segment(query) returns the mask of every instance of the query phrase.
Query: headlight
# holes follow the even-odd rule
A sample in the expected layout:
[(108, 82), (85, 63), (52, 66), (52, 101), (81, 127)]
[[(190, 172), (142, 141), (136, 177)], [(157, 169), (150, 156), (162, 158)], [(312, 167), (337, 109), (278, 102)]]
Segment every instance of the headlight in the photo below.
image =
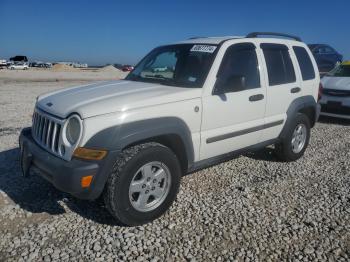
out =
[(80, 137), (82, 129), (81, 125), (81, 121), (78, 116), (74, 115), (68, 119), (66, 129), (66, 137), (69, 143), (73, 145), (77, 143)]

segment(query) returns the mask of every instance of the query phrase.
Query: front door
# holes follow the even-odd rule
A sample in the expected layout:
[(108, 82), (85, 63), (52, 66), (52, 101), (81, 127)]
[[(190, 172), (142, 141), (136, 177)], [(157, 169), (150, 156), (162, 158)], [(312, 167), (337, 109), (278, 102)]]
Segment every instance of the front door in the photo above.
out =
[(207, 159), (211, 157), (227, 153), (256, 144), (260, 141), (261, 130), (264, 128), (264, 118), (266, 99), (266, 89), (261, 79), (258, 59), (256, 51), (256, 46), (252, 43), (239, 43), (228, 46), (217, 75), (217, 80), (213, 89), (213, 94), (203, 97), (203, 108), (201, 132), (201, 145), (200, 160)]

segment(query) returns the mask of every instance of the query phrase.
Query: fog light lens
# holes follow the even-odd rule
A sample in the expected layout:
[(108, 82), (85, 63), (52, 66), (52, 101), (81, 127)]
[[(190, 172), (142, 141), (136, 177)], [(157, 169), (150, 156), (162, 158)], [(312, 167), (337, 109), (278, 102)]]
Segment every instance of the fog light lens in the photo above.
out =
[(101, 150), (91, 149), (79, 147), (74, 152), (73, 156), (77, 158), (85, 159), (90, 160), (101, 160), (107, 155), (107, 151), (105, 150)]
[(82, 188), (86, 188), (90, 186), (93, 176), (91, 175), (87, 176), (82, 177), (81, 182), (81, 186)]

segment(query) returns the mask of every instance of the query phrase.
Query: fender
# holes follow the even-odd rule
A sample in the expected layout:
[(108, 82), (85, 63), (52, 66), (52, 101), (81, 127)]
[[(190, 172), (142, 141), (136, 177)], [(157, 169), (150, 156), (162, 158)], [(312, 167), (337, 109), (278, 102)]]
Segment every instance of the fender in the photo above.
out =
[(318, 105), (313, 96), (309, 95), (308, 96), (304, 96), (296, 98), (290, 105), (287, 110), (286, 115), (287, 113), (287, 117), (286, 122), (279, 136), (279, 138), (284, 138), (287, 131), (288, 130), (290, 130), (294, 118), (296, 114), (304, 109), (309, 108), (311, 108), (310, 107), (315, 109), (315, 122), (317, 121), (318, 115)]
[(134, 143), (156, 137), (167, 135), (176, 135), (180, 137), (186, 150), (187, 158), (189, 164), (194, 162), (194, 151), (191, 132), (189, 128), (185, 122), (179, 118), (175, 117), (164, 117), (160, 118), (149, 119), (121, 124), (121, 125), (110, 127), (95, 134), (84, 146), (90, 148), (104, 148), (111, 151), (120, 150)]

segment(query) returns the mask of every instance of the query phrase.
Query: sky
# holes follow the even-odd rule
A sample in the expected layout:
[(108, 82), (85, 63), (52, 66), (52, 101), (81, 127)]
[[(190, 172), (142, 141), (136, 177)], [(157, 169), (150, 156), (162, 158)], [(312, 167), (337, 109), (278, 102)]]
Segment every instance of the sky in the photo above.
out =
[(110, 63), (135, 64), (152, 49), (157, 46), (183, 40), (190, 37), (199, 36), (245, 35), (253, 31), (270, 31), (288, 33), (300, 36), (305, 43), (326, 43), (331, 45), (347, 59), (350, 59), (350, 24), (349, 20), (350, 0), (331, 1), (311, 0), (295, 0), (291, 1), (277, 0), (250, 1), (218, 0), (214, 1), (154, 0), (143, 1), (139, 0), (130, 1), (106, 0), (70, 0), (29, 0), (0, 0), (0, 59), (7, 59), (16, 55), (26, 55), (29, 60), (52, 61), (74, 61), (85, 62), (91, 65), (102, 65)]

